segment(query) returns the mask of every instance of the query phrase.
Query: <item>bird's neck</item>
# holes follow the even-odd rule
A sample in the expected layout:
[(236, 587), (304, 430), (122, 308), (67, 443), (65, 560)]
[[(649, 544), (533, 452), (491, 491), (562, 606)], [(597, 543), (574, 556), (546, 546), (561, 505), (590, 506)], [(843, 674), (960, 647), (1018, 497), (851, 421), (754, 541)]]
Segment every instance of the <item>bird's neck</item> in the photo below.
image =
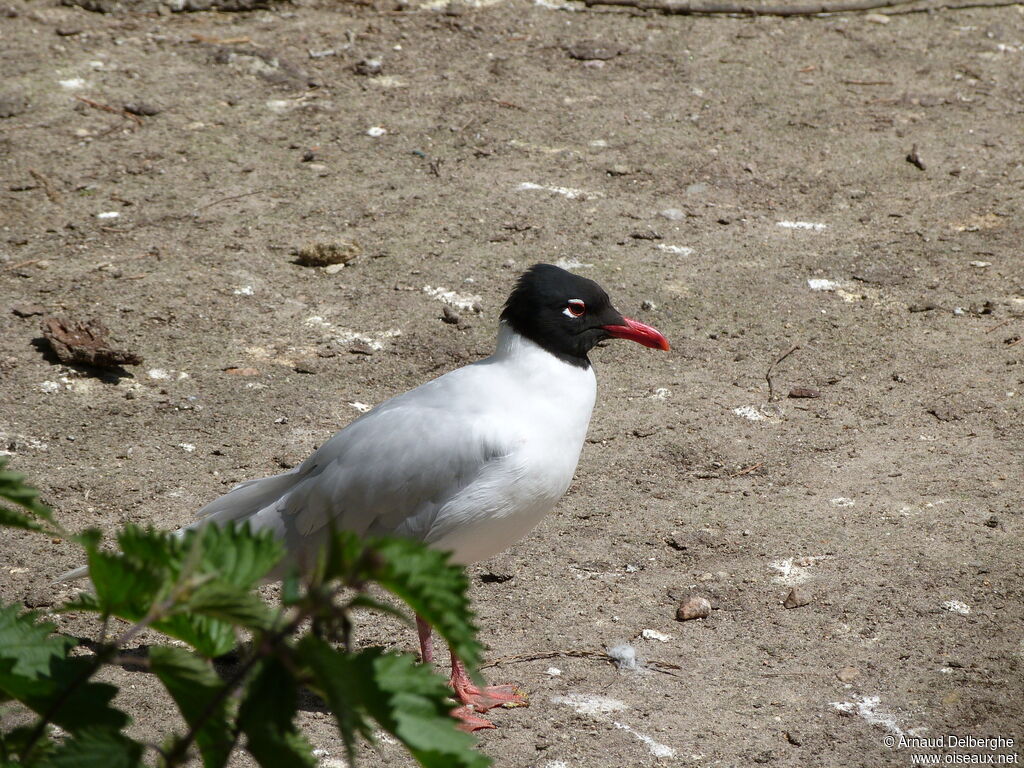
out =
[(499, 328), (494, 356), (498, 358), (520, 359), (525, 362), (532, 361), (544, 361), (555, 360), (568, 365), (586, 370), (592, 368), (588, 357), (584, 356), (580, 357), (566, 354), (559, 354), (546, 349), (517, 331), (507, 321), (503, 320), (499, 324)]

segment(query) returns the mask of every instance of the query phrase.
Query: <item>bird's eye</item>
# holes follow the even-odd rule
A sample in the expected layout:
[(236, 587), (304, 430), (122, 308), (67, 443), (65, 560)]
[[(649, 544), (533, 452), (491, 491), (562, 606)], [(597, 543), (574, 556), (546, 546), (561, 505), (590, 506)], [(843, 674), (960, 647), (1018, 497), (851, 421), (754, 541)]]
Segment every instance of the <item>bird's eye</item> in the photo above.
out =
[(586, 309), (584, 301), (577, 299), (570, 299), (563, 310), (563, 314), (571, 318), (579, 318), (585, 313)]

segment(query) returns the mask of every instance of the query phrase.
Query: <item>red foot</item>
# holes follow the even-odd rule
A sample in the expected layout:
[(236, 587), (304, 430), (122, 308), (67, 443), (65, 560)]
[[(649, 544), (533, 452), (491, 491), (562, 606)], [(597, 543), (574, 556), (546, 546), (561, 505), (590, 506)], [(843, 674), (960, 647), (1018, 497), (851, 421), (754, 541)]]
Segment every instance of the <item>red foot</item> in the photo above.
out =
[(482, 713), (497, 707), (523, 707), (529, 704), (527, 697), (512, 685), (489, 686), (482, 688), (477, 687), (469, 678), (460, 662), (453, 657), (451, 684), (457, 700), (471, 710)]
[(450, 714), (460, 721), (457, 727), (460, 731), (471, 732), (484, 729), (493, 729), (497, 727), (488, 720), (473, 715), (471, 707), (462, 706), (452, 710)]

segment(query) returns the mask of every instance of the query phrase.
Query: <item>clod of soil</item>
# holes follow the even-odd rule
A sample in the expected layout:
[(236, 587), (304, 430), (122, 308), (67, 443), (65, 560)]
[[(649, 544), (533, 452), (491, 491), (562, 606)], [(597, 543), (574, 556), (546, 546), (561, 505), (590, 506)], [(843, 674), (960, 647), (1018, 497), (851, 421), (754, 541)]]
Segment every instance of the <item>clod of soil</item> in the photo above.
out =
[(142, 356), (130, 351), (113, 349), (107, 341), (108, 329), (97, 319), (77, 321), (49, 316), (43, 319), (42, 324), (43, 335), (61, 362), (71, 365), (85, 365), (101, 368), (110, 368), (126, 365), (140, 365), (143, 361)]
[(314, 267), (324, 267), (339, 264), (348, 264), (362, 252), (358, 243), (342, 241), (322, 242), (312, 243), (295, 250), (296, 263), (303, 266)]

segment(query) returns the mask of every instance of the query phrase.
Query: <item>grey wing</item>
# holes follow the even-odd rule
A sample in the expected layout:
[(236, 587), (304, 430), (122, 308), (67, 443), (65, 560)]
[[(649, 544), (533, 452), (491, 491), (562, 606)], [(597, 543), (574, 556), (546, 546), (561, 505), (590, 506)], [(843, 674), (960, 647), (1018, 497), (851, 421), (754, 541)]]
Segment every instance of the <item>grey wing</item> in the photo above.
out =
[[(301, 562), (317, 552), (331, 528), (364, 534), (397, 534), (429, 542), (440, 509), (479, 477), (488, 465), (510, 452), (487, 420), (454, 414), (447, 408), (395, 401), (375, 410), (341, 430), (292, 473), (276, 477), (290, 480), (290, 490), (248, 518), (256, 529), (273, 529)], [(235, 493), (253, 492), (242, 486)]]

